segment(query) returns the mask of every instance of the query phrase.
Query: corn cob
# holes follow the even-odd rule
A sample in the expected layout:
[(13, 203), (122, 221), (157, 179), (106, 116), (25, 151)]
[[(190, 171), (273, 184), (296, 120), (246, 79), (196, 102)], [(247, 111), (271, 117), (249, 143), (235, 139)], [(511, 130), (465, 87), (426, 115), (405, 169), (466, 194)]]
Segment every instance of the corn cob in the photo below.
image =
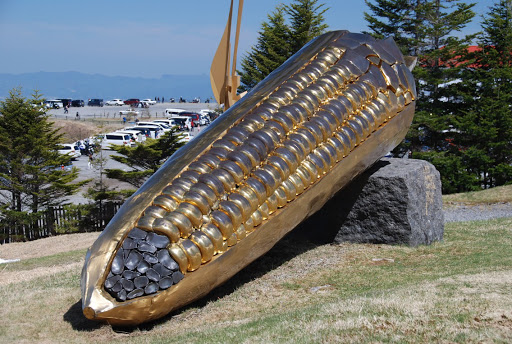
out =
[(204, 295), (271, 248), (278, 240), (305, 218), (315, 212), (338, 190), (402, 140), (412, 119), (416, 94), (414, 80), (401, 54), (392, 39), (377, 41), (366, 35), (338, 31), (319, 36), (268, 77), (192, 142), (181, 149), (125, 204), (88, 252), (82, 275), (83, 311), (88, 318), (107, 321), (113, 324), (135, 324), (158, 318)]

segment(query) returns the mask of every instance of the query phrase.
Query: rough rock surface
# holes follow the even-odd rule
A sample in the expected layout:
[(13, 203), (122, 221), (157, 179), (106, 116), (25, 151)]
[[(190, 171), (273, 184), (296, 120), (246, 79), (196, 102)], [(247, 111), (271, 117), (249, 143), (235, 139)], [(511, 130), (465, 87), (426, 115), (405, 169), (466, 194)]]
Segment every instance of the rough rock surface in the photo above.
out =
[(412, 159), (381, 159), (374, 166), (359, 177), (333, 199), (328, 206), (333, 207), (330, 217), (340, 225), (339, 230), (335, 238), (335, 242), (341, 242), (345, 241), (374, 243), (403, 244), (414, 246), (431, 243), (442, 239), (444, 230), (444, 219), (442, 207), (441, 183), (439, 173), (434, 166), (425, 161)]
[(440, 175), (433, 165), (423, 160), (407, 159), (391, 159), (383, 158), (377, 162), (368, 170), (339, 192), (318, 212), (300, 226), (304, 229), (313, 230), (319, 239), (325, 241), (367, 243), (401, 244), (416, 246), (442, 240), (444, 231), (444, 217), (442, 208), (441, 187)]

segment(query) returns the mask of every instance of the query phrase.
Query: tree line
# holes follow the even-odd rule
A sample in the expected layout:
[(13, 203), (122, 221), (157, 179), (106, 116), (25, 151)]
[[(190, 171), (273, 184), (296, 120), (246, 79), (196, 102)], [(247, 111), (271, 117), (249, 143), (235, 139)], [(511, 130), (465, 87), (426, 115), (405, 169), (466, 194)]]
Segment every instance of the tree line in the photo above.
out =
[[(474, 4), (456, 0), (366, 0), (369, 11), (364, 13), (370, 34), (376, 38), (392, 37), (405, 55), (418, 56), (418, 63), (413, 72), (417, 83), (418, 97), (416, 103), (416, 114), (405, 141), (392, 153), (396, 156), (407, 155), (433, 163), (440, 172), (444, 193), (464, 192), (503, 185), (512, 182), (512, 116), (510, 107), (512, 95), (512, 9), (511, 0), (501, 0), (490, 7), (483, 20), (480, 32), (465, 35), (461, 33), (468, 24), (475, 19)], [(302, 47), (303, 43), (325, 32), (327, 28), (323, 15), (329, 8), (315, 0), (295, 0), (289, 5), (278, 5), (261, 26), (257, 43), (242, 59), (240, 72), (242, 85), (240, 90), (249, 90)]]

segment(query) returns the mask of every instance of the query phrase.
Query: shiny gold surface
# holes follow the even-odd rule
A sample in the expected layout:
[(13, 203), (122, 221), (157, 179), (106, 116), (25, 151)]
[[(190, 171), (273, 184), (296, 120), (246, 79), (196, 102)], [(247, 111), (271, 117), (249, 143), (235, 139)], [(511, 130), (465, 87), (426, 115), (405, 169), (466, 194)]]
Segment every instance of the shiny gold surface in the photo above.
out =
[[(402, 140), (412, 120), (416, 95), (412, 77), (396, 47), (390, 40), (376, 41), (367, 36), (337, 30), (318, 37), (281, 66), (199, 135), (194, 141), (176, 152), (122, 207), (88, 252), (82, 275), (82, 296), (84, 313), (88, 318), (107, 321), (112, 324), (136, 324), (158, 318), (204, 295), (270, 249), (276, 242), (303, 220), (321, 208), (328, 199)], [(157, 293), (121, 302), (114, 299), (103, 287), (115, 254), (130, 230), (136, 226), (167, 235), (171, 241), (168, 250), (185, 276), (179, 283)]]

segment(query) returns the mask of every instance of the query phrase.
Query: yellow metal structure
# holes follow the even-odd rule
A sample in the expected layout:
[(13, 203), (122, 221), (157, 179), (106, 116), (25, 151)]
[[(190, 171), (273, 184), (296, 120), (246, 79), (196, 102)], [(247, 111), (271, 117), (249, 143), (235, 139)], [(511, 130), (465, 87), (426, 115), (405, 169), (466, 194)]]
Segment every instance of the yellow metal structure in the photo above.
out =
[[(416, 94), (414, 79), (393, 39), (375, 40), (369, 36), (334, 30), (314, 39), (253, 89), (192, 141), (175, 153), (121, 208), (87, 253), (81, 279), (83, 311), (87, 318), (104, 321), (118, 325), (132, 325), (156, 319), (207, 294), (271, 248), (279, 240), (303, 220), (317, 211), (339, 190), (398, 144), (404, 137), (413, 118)], [(145, 289), (126, 298), (106, 291), (106, 280), (125, 272), (131, 264), (130, 259), (118, 254), (129, 240), (129, 233), (159, 235), (169, 241), (162, 252), (171, 256), (182, 279), (165, 290)], [(127, 275), (144, 275), (140, 269)]]
[(231, 0), (230, 9), (226, 26), (218, 48), (213, 59), (210, 71), (210, 77), (213, 94), (218, 104), (223, 104), (225, 111), (243, 96), (237, 94), (237, 90), (240, 85), (240, 77), (236, 73), (236, 64), (237, 52), (243, 7), (243, 0), (239, 0), (237, 22), (234, 45), (233, 60), (232, 66), (230, 71), (230, 62), (231, 58), (230, 51), (231, 48), (230, 43), (231, 29), (233, 6), (233, 0)]

